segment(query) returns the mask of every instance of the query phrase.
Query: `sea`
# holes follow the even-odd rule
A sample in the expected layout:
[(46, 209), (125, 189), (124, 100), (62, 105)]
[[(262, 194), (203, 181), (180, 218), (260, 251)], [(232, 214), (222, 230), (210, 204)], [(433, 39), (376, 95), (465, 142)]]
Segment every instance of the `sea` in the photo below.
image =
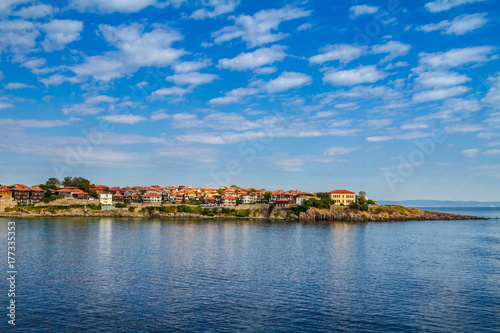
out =
[[(414, 221), (370, 223), (310, 223), (231, 219), (152, 220), (97, 218), (0, 218), (0, 259), (4, 277), (1, 283), (0, 332), (347, 332), (500, 332), (500, 219), (500, 208), (433, 208), (423, 209), (492, 218), (487, 220)], [(7, 258), (15, 256), (15, 263), (9, 267)], [(7, 236), (15, 236), (14, 244), (8, 244)], [(8, 226), (15, 226), (14, 234), (8, 234)], [(13, 323), (11, 304), (13, 299), (15, 304)]]

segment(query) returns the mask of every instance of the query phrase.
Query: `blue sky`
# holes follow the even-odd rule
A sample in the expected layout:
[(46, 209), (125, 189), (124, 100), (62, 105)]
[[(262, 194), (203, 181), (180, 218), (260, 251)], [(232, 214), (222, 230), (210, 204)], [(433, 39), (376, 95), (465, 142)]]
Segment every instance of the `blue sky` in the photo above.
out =
[(245, 187), (326, 191), (342, 188), (365, 192), (374, 199), (500, 200), (500, 78), (498, 1), (455, 0), (415, 1), (253, 1), (209, 0), (199, 1), (65, 0), (38, 1), (8, 0), (0, 3), (0, 182), (37, 184), (51, 177), (82, 176), (104, 185), (170, 185), (215, 186), (236, 184)]

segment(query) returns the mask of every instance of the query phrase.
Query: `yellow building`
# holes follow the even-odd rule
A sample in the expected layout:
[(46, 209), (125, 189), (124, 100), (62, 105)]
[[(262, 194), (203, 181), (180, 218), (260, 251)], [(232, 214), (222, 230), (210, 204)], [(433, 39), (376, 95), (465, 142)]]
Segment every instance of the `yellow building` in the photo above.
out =
[(340, 204), (348, 205), (356, 201), (356, 194), (353, 192), (346, 190), (335, 190), (330, 192), (329, 191), (330, 197), (330, 199), (335, 201), (335, 205), (342, 205)]
[(110, 192), (104, 191), (100, 191), (98, 194), (98, 199), (101, 205), (108, 206), (112, 206), (113, 202), (112, 201), (112, 195)]

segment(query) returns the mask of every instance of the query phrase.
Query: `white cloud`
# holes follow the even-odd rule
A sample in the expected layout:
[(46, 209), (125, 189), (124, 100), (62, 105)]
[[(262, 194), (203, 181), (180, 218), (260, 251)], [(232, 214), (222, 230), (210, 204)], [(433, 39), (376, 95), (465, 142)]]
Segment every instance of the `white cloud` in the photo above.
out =
[(211, 34), (216, 44), (234, 39), (239, 38), (246, 42), (249, 48), (262, 45), (280, 40), (289, 35), (281, 32), (273, 33), (272, 31), (276, 30), (281, 22), (288, 21), (309, 16), (312, 12), (288, 5), (282, 8), (278, 9), (261, 10), (252, 16), (242, 15), (232, 18), (235, 22), (233, 26), (228, 26)]
[(457, 6), (459, 6), (465, 4), (483, 1), (485, 0), (436, 0), (436, 1), (426, 3), (425, 8), (430, 12), (434, 12), (432, 13), (438, 12), (445, 11)]
[(166, 119), (170, 118), (171, 116), (165, 113), (165, 110), (160, 110), (153, 112), (153, 113), (150, 118), (152, 120), (150, 121), (155, 121), (159, 120)]
[(13, 108), (14, 106), (13, 104), (4, 102), (0, 102), (0, 110), (2, 109)]
[(457, 125), (453, 125), (445, 127), (445, 132), (450, 134), (455, 133), (467, 133), (480, 131), (485, 129), (480, 125), (474, 124), (455, 124)]
[(102, 119), (114, 124), (135, 124), (142, 121), (146, 121), (148, 119), (146, 117), (130, 114), (121, 114), (117, 115), (112, 115), (102, 116), (98, 119)]
[(144, 26), (133, 22), (130, 26), (123, 25), (116, 27), (105, 25), (100, 25), (99, 29), (102, 35), (107, 42), (118, 49), (118, 51), (112, 51), (99, 55), (87, 57), (83, 63), (68, 68), (77, 75), (77, 81), (82, 81), (89, 77), (99, 81), (109, 81), (113, 79), (120, 78), (136, 71), (142, 67), (153, 66), (162, 67), (174, 64), (186, 52), (181, 49), (175, 49), (171, 47), (172, 43), (180, 40), (183, 38), (181, 34), (163, 26), (155, 25), (153, 30), (149, 32), (144, 32)]
[(488, 21), (485, 17), (486, 14), (482, 13), (478, 13), (470, 15), (465, 14), (455, 18), (451, 21), (447, 20), (442, 21), (437, 24), (429, 24), (420, 26), (415, 29), (417, 30), (427, 32), (441, 30), (441, 33), (451, 35), (449, 34), (462, 35), (477, 29), (485, 25)]
[(156, 5), (158, 1), (154, 0), (143, 0), (139, 1), (131, 0), (70, 0), (69, 7), (77, 10), (81, 12), (111, 13), (116, 12), (129, 13), (138, 12), (151, 5)]
[(255, 95), (256, 94), (260, 91), (256, 88), (237, 88), (225, 93), (227, 94), (223, 97), (214, 98), (209, 101), (209, 104), (216, 105), (225, 105), (237, 103), (241, 101), (243, 97)]
[(446, 88), (424, 91), (413, 94), (413, 102), (418, 103), (440, 100), (459, 95), (463, 94), (471, 89), (471, 88), (463, 86), (456, 86), (454, 87)]
[(355, 85), (365, 83), (372, 83), (380, 80), (386, 77), (385, 73), (379, 70), (373, 65), (369, 65), (367, 66), (360, 66), (354, 69), (341, 71), (331, 70), (325, 73), (323, 80), (324, 83), (329, 83), (333, 85), (342, 86)]
[(271, 74), (277, 71), (278, 70), (277, 67), (273, 66), (268, 66), (270, 67), (266, 67), (256, 68), (253, 70), (255, 74), (263, 74), (261, 75)]
[(483, 155), (491, 155), (489, 156), (496, 155), (500, 155), (500, 149), (491, 149), (493, 150), (488, 150), (483, 153)]
[(28, 7), (24, 7), (17, 11), (13, 13), (12, 14), (12, 15), (24, 18), (25, 19), (38, 19), (47, 16), (53, 16), (54, 12), (58, 12), (59, 11), (55, 8), (49, 5), (44, 4), (40, 4), (38, 5), (33, 5)]
[(7, 15), (11, 14), (12, 10), (13, 9), (20, 4), (22, 4), (30, 1), (28, 0), (3, 0), (1, 1), (0, 2), (0, 16), (9, 16)]
[(402, 43), (398, 41), (390, 41), (385, 44), (374, 45), (371, 49), (371, 52), (377, 54), (389, 53), (381, 62), (388, 62), (393, 60), (394, 58), (406, 55), (409, 51), (411, 49), (411, 45)]
[(357, 147), (330, 147), (326, 149), (325, 148), (324, 155), (334, 156), (343, 155), (347, 155), (354, 151), (360, 149)]
[(32, 89), (36, 89), (36, 87), (32, 85), (30, 85), (23, 83), (7, 83), (9, 84), (5, 85), (5, 89), (9, 90), (24, 89), (28, 88)]
[(462, 153), (465, 157), (470, 158), (478, 155), (480, 151), (479, 149), (466, 149), (468, 150), (463, 150)]
[(273, 45), (272, 47), (266, 48), (262, 48), (252, 52), (248, 53), (241, 53), (236, 57), (231, 59), (225, 58), (219, 60), (219, 67), (235, 70), (242, 71), (250, 69), (254, 69), (265, 65), (269, 65), (277, 61), (282, 61), (287, 55), (284, 51), (285, 47), (277, 45)]
[(178, 85), (189, 85), (196, 86), (209, 83), (219, 78), (219, 76), (212, 74), (203, 73), (195, 72), (191, 72), (189, 73), (185, 73), (175, 74), (171, 76), (166, 77), (166, 81), (173, 82)]
[(450, 68), (470, 64), (481, 64), (499, 57), (493, 54), (496, 48), (489, 46), (478, 46), (476, 47), (469, 47), (458, 49), (453, 49), (447, 52), (427, 53), (419, 53), (419, 62), (422, 66), (426, 66), (432, 68)]
[(66, 106), (62, 108), (62, 112), (65, 114), (93, 115), (101, 112), (105, 110), (105, 107), (101, 105), (107, 102), (108, 106), (108, 110), (113, 108), (113, 103), (117, 101), (117, 99), (109, 96), (103, 95), (97, 95), (91, 96), (86, 98), (84, 102), (80, 104), (75, 104), (70, 106)]
[(193, 91), (193, 86), (189, 86), (186, 88), (179, 87), (177, 86), (173, 86), (175, 87), (166, 88), (162, 88), (153, 92), (151, 95), (153, 97), (175, 96), (179, 97), (183, 97), (184, 95)]
[(351, 7), (349, 10), (351, 19), (355, 19), (359, 16), (369, 14), (375, 14), (378, 10), (379, 8), (375, 6), (363, 5), (358, 5)]
[(70, 125), (76, 122), (81, 121), (81, 119), (71, 117), (70, 119), (66, 120), (48, 120), (26, 119), (0, 119), (0, 124), (4, 126), (20, 127), (35, 128), (48, 128), (66, 126)]
[(205, 60), (197, 61), (186, 61), (177, 63), (172, 66), (172, 67), (176, 73), (180, 73), (195, 72), (210, 65), (211, 61), (207, 59), (203, 59)]
[(39, 35), (39, 31), (35, 24), (31, 22), (22, 20), (0, 20), (0, 53), (7, 49), (8, 49), (13, 53), (28, 53), (34, 50), (36, 44), (35, 40)]
[(207, 6), (214, 8), (211, 12), (205, 8), (201, 8), (192, 13), (190, 17), (195, 19), (214, 18), (220, 15), (235, 11), (236, 6), (240, 3), (236, 0), (209, 0)]
[(310, 23), (303, 23), (305, 24), (301, 24), (297, 29), (297, 31), (302, 31), (307, 30), (312, 28), (312, 24)]
[(312, 80), (311, 76), (302, 73), (292, 72), (283, 72), (279, 77), (268, 82), (264, 87), (265, 90), (270, 93), (279, 92), (311, 84)]
[(331, 61), (337, 60), (342, 63), (347, 63), (359, 58), (366, 52), (366, 48), (352, 45), (344, 44), (337, 44), (324, 47), (320, 49), (320, 54), (313, 56), (308, 59), (311, 64), (320, 64)]
[(45, 39), (40, 43), (48, 53), (56, 50), (61, 50), (68, 44), (80, 38), (80, 34), (83, 29), (83, 22), (74, 20), (53, 20), (41, 26), (44, 31), (45, 31), (46, 35)]
[(420, 85), (424, 87), (442, 87), (458, 85), (462, 84), (466, 82), (471, 81), (467, 76), (452, 72), (438, 71), (434, 71), (428, 72), (421, 73), (415, 81)]

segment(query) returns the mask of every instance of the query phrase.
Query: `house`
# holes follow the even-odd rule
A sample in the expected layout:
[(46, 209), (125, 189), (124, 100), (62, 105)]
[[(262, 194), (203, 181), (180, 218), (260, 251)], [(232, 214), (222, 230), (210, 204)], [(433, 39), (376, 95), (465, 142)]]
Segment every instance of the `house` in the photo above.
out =
[(296, 202), (298, 205), (302, 205), (303, 202), (310, 199), (320, 200), (320, 198), (315, 196), (301, 196), (296, 198)]
[(285, 191), (277, 191), (273, 193), (270, 198), (270, 202), (281, 201), (293, 201), (293, 194), (290, 193)]
[(238, 197), (232, 196), (225, 196), (222, 198), (222, 202), (223, 206), (236, 206), (237, 198)]
[(104, 206), (112, 206), (113, 202), (112, 201), (112, 195), (110, 192), (106, 191), (99, 191), (98, 195), (98, 199), (101, 205)]
[(217, 204), (217, 200), (216, 199), (211, 197), (206, 197), (208, 198), (204, 198), (203, 203), (204, 201), (204, 204), (215, 206)]
[(8, 188), (0, 188), (0, 197), (12, 197), (13, 191)]
[(112, 201), (118, 203), (123, 203), (124, 201), (124, 196), (122, 194), (118, 193), (117, 193), (112, 196)]
[(124, 197), (124, 201), (129, 201), (131, 203), (140, 203), (141, 201), (140, 196), (136, 194), (125, 194)]
[(145, 204), (152, 203), (160, 203), (162, 198), (162, 195), (154, 193), (148, 193), (150, 194), (145, 194), (141, 196), (142, 200)]
[(292, 201), (286, 200), (277, 200), (273, 202), (274, 207), (289, 207), (291, 205)]
[(255, 195), (249, 194), (251, 195), (244, 195), (241, 197), (243, 205), (244, 204), (253, 204), (257, 202), (257, 196)]
[(109, 189), (109, 193), (110, 192), (115, 195), (118, 194), (122, 194), (124, 191), (119, 187), (112, 187)]
[(43, 201), (45, 196), (45, 190), (42, 189), (34, 186), (35, 187), (31, 187), (30, 195), (30, 199), (31, 203), (38, 203)]
[(26, 186), (21, 185), (12, 189), (12, 195), (15, 201), (19, 204), (26, 204), (30, 203), (30, 189)]
[(335, 190), (330, 192), (329, 191), (330, 197), (330, 199), (335, 201), (335, 205), (342, 205), (340, 204), (348, 205), (356, 201), (356, 194), (353, 192), (346, 190)]

